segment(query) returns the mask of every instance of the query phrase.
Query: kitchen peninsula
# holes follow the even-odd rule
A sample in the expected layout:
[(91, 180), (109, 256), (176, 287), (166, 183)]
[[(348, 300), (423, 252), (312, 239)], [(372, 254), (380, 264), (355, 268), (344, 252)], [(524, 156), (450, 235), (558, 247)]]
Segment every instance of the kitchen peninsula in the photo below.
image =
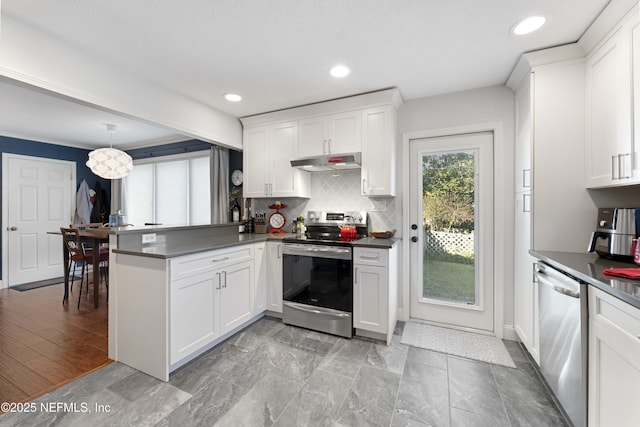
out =
[[(282, 297), (282, 262), (277, 256), (270, 258), (268, 254), (279, 253), (269, 249), (269, 245), (280, 245), (280, 237), (267, 234), (239, 234), (237, 224), (163, 228), (158, 226), (118, 230), (111, 236), (109, 330), (109, 357), (165, 381), (169, 380), (169, 373), (208, 350), (269, 312)], [(365, 238), (354, 246), (382, 249), (394, 247), (398, 240)]]

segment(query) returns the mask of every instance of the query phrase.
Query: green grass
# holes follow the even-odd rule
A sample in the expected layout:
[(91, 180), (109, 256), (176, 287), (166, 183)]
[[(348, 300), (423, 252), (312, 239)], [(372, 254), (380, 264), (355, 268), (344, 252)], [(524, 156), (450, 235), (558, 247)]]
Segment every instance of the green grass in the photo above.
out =
[(475, 281), (473, 264), (430, 259), (425, 256), (424, 260), (423, 295), (430, 298), (449, 301), (475, 304), (475, 294), (474, 283)]

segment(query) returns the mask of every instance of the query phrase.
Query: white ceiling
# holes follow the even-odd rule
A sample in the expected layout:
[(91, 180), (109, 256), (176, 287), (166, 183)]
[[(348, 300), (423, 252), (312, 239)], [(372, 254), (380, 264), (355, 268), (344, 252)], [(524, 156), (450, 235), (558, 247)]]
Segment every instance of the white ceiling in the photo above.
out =
[[(0, 7), (2, 12), (99, 56), (121, 68), (169, 89), (203, 102), (233, 116), (244, 116), (391, 87), (398, 87), (405, 100), (487, 86), (504, 84), (521, 53), (577, 41), (610, 0), (338, 0), (91, 0), (3, 0)], [(0, 129), (10, 129), (17, 134), (34, 132), (34, 124), (51, 139), (76, 141), (81, 132), (74, 127), (74, 116), (91, 113), (84, 108), (54, 101), (44, 101), (33, 92), (13, 114), (5, 115), (8, 101), (12, 106), (20, 94), (2, 84), (0, 88)], [(176, 138), (173, 131), (129, 120), (131, 126), (140, 126), (124, 144), (140, 144)], [(541, 14), (549, 20), (540, 32), (518, 37), (509, 31), (518, 20), (533, 14)], [(337, 80), (328, 75), (329, 68), (340, 62), (352, 68), (348, 78)], [(244, 99), (239, 103), (230, 103), (222, 97), (227, 92), (239, 93)], [(83, 144), (93, 145), (94, 133), (92, 139), (82, 135)], [(18, 113), (29, 110), (29, 119)], [(55, 118), (46, 112), (56, 109)], [(109, 119), (96, 117), (96, 123)]]

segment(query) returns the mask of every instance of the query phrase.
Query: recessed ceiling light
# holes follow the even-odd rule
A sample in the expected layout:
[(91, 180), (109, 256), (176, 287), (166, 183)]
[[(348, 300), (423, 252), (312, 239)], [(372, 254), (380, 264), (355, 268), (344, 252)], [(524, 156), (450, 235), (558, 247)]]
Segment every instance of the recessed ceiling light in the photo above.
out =
[(523, 35), (528, 34), (537, 30), (543, 26), (546, 20), (543, 16), (533, 16), (525, 19), (519, 22), (513, 29), (513, 33), (517, 35)]
[(239, 95), (231, 93), (228, 93), (224, 95), (225, 99), (232, 102), (238, 102), (242, 100), (242, 97)]
[(345, 66), (341, 65), (335, 65), (330, 71), (331, 76), (338, 78), (342, 78), (346, 76), (350, 73), (350, 69)]

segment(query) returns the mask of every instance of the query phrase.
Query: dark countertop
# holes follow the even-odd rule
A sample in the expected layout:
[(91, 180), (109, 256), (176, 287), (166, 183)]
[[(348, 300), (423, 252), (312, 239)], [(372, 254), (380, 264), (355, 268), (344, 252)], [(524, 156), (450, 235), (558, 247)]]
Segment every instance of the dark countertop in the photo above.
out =
[[(189, 240), (188, 242), (170, 240), (162, 243), (145, 245), (144, 247), (129, 249), (118, 248), (113, 250), (114, 253), (141, 256), (164, 259), (235, 246), (270, 241), (278, 241), (284, 238), (297, 237), (293, 234), (288, 233), (275, 236), (270, 234), (235, 234)], [(351, 243), (353, 247), (363, 247), (388, 249), (399, 243), (400, 239), (396, 238), (388, 239), (380, 239), (371, 237), (367, 237)]]
[(232, 234), (198, 240), (192, 240), (187, 243), (169, 241), (165, 243), (148, 245), (140, 249), (129, 250), (123, 249), (113, 249), (114, 253), (149, 257), (165, 259), (175, 257), (213, 250), (226, 248), (241, 245), (263, 242), (268, 240), (277, 241), (285, 237), (291, 237), (291, 234), (284, 234), (277, 237), (267, 234)]
[(640, 310), (640, 280), (627, 279), (603, 274), (603, 270), (610, 268), (630, 268), (639, 267), (634, 264), (619, 262), (603, 258), (593, 253), (580, 253), (538, 250), (530, 250), (531, 255), (568, 274), (632, 305)]
[(401, 239), (397, 238), (383, 239), (370, 236), (352, 242), (352, 247), (366, 247), (373, 248), (390, 249), (401, 241)]
[(216, 224), (194, 225), (176, 225), (170, 226), (156, 225), (138, 226), (132, 225), (117, 227), (113, 227), (102, 229), (100, 230), (110, 230), (110, 234), (138, 234), (154, 232), (173, 231), (187, 230), (200, 229), (205, 230), (220, 227), (238, 226), (240, 223), (226, 223), (224, 224)]

